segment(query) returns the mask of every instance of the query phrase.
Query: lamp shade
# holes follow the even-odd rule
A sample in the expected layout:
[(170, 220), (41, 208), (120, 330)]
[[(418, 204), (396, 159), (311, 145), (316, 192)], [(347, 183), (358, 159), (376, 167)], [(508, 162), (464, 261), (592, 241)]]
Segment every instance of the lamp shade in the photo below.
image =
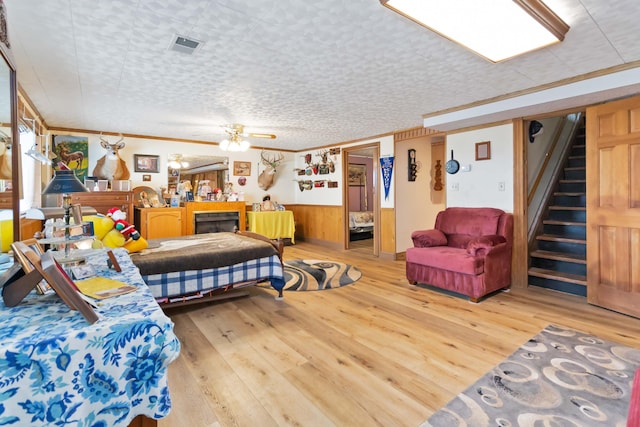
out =
[(75, 175), (75, 171), (71, 170), (60, 170), (55, 172), (54, 178), (49, 183), (43, 191), (43, 194), (60, 194), (67, 193), (88, 192), (87, 188), (78, 179)]

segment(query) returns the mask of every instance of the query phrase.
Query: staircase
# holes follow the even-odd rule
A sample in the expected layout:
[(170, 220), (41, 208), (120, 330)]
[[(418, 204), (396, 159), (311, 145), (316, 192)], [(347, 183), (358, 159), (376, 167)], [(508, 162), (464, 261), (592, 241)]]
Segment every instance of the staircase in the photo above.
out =
[(574, 138), (570, 152), (546, 211), (540, 234), (536, 236), (536, 249), (530, 251), (530, 266), (528, 272), (528, 280), (530, 285), (543, 287), (586, 297), (586, 182), (585, 129), (583, 124)]

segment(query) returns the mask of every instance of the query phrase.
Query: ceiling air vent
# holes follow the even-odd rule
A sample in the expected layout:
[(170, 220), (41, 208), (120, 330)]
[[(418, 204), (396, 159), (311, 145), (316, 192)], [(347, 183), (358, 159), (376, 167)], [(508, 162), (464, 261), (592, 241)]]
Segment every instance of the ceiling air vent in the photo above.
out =
[(175, 35), (170, 46), (170, 50), (188, 54), (193, 54), (203, 43), (203, 42), (193, 39), (185, 37), (179, 35)]

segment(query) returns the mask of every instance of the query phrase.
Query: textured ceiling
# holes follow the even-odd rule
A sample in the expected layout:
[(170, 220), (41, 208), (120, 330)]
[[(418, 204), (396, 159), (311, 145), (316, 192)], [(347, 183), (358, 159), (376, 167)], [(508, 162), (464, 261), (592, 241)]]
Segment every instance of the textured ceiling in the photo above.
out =
[[(381, 6), (378, 0), (137, 0), (6, 0), (11, 48), (18, 71), (18, 81), (49, 126), (217, 142), (224, 137), (221, 125), (236, 122), (245, 124), (248, 132), (277, 133), (276, 140), (253, 140), (256, 145), (297, 150), (364, 138), (422, 125), (423, 115), (552, 83), (640, 60), (639, 30), (640, 4), (637, 0), (545, 0), (571, 27), (563, 43), (494, 65)], [(205, 42), (192, 56), (168, 49), (176, 33)]]

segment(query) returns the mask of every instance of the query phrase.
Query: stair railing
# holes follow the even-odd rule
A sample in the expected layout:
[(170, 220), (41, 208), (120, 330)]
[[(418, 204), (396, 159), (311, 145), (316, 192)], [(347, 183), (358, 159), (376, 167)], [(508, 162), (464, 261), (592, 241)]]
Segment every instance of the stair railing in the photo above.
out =
[[(543, 163), (529, 192), (528, 197), (529, 226), (528, 233), (528, 243), (529, 253), (535, 245), (535, 238), (543, 226), (544, 213), (557, 187), (557, 183), (562, 173), (578, 131), (580, 127), (580, 123), (583, 113), (573, 113), (563, 118), (554, 135), (552, 143), (546, 153)], [(564, 132), (566, 126), (570, 126), (570, 130), (566, 138), (561, 138)], [(547, 185), (541, 188), (540, 185), (548, 174), (550, 169), (550, 175), (544, 181)], [(531, 204), (537, 199), (541, 200), (535, 207)]]

